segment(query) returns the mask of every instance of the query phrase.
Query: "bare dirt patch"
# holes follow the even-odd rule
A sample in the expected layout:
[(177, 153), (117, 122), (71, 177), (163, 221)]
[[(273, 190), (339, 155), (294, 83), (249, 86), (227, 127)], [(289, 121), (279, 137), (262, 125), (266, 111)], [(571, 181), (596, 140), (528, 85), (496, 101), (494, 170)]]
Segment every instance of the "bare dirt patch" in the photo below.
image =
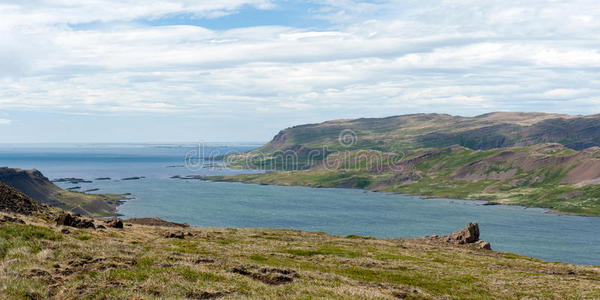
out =
[(238, 274), (250, 277), (254, 279), (270, 285), (278, 285), (285, 284), (293, 282), (294, 278), (299, 277), (296, 271), (288, 269), (269, 268), (265, 267), (259, 268), (244, 266), (232, 268), (232, 272)]

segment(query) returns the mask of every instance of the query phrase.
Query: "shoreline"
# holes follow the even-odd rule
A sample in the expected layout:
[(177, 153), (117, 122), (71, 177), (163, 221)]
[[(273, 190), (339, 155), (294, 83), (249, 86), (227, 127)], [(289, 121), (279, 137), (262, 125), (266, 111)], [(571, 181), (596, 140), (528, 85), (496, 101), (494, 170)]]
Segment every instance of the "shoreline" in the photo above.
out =
[[(297, 185), (280, 185), (270, 184), (273, 186), (284, 186), (302, 188), (316, 188), (324, 189), (323, 195), (329, 195), (332, 193), (344, 193), (341, 189), (347, 189), (349, 197), (359, 202), (361, 198), (366, 199), (376, 199), (375, 194), (369, 195), (366, 193), (379, 193), (389, 201), (400, 203), (402, 198), (391, 196), (393, 195), (410, 197), (418, 208), (418, 200), (438, 199), (430, 202), (434, 204), (427, 204), (423, 201), (424, 206), (434, 211), (438, 204), (445, 207), (450, 205), (450, 209), (458, 211), (466, 210), (480, 213), (484, 215), (500, 213), (504, 215), (530, 215), (542, 217), (543, 214), (548, 214), (548, 209), (513, 205), (513, 208), (500, 208), (499, 210), (482, 208), (490, 201), (468, 199), (437, 197), (405, 194), (387, 191), (353, 188), (327, 187), (321, 187)], [(203, 184), (199, 185), (192, 183), (198, 180), (217, 183), (222, 182), (226, 185), (211, 185), (211, 191), (217, 191), (223, 189), (228, 189), (227, 183), (248, 184), (256, 186), (261, 184), (249, 182), (226, 180), (218, 180), (208, 177), (201, 178), (197, 176), (193, 178), (189, 177), (182, 178), (191, 183), (182, 185), (187, 186), (191, 189), (203, 189)], [(142, 208), (145, 204), (138, 201), (137, 204), (127, 209), (130, 213), (111, 215), (122, 218), (131, 217), (159, 217), (169, 221), (180, 222), (186, 222), (193, 225), (195, 220), (178, 218), (174, 219), (161, 215), (160, 211), (148, 211), (148, 214), (139, 215), (135, 215), (136, 207)], [(378, 238), (417, 238), (422, 237), (424, 233), (415, 234), (408, 232), (395, 232), (395, 234), (384, 236), (375, 234), (370, 236)], [(238, 225), (231, 224), (226, 226), (241, 228), (294, 228), (298, 230), (310, 231), (312, 229), (295, 227), (288, 224), (283, 227), (277, 227), (269, 226), (268, 223), (256, 226)], [(548, 258), (544, 256), (536, 256), (536, 253), (520, 252), (509, 243), (507, 248), (501, 248), (505, 251), (527, 255), (541, 259)], [(316, 193), (320, 195), (318, 191), (310, 192), (310, 190), (294, 189), (289, 190), (283, 189), (270, 189), (265, 187), (264, 191), (277, 191), (297, 193)], [(326, 232), (335, 235), (350, 235), (362, 231), (348, 230), (339, 232), (322, 229), (316, 230)], [(200, 225), (205, 226), (215, 226), (215, 223), (200, 224), (196, 223), (196, 226)], [(555, 261), (569, 262), (574, 263), (564, 257)], [(166, 183), (165, 187), (169, 185), (169, 178), (166, 177), (161, 179)], [(477, 214), (473, 214), (473, 220), (485, 220), (477, 217)], [(237, 188), (231, 187), (235, 190), (243, 190), (247, 188), (239, 187)], [(180, 185), (174, 181), (171, 185), (176, 186)], [(159, 202), (162, 197), (154, 197)], [(339, 192), (332, 192), (335, 188)], [(445, 233), (445, 231), (440, 231), (437, 233)], [(585, 222), (580, 219), (578, 222)], [(458, 212), (456, 215), (461, 216)], [(122, 201), (119, 206), (124, 203)], [(118, 210), (118, 206), (114, 209)]]
[(452, 197), (448, 197), (443, 195), (427, 195), (427, 196), (418, 194), (402, 193), (390, 191), (365, 189), (366, 188), (350, 187), (330, 187), (307, 185), (298, 185), (278, 184), (247, 182), (240, 180), (227, 180), (236, 176), (229, 177), (226, 179), (218, 179), (222, 176), (174, 176), (170, 179), (187, 180), (196, 180), (216, 182), (233, 182), (245, 184), (281, 186), (286, 186), (291, 187), (291, 186), (312, 188), (317, 189), (327, 188), (336, 189), (346, 189), (359, 190), (377, 193), (388, 193), (398, 195), (415, 196), (425, 200), (430, 199), (443, 199), (467, 201), (485, 201), (486, 203), (480, 205), (489, 206), (495, 206), (497, 205), (540, 209), (544, 210), (544, 214), (571, 216), (600, 218), (600, 215), (596, 215), (573, 213), (560, 211), (547, 207), (531, 206), (527, 206), (519, 204), (503, 203), (492, 200), (478, 199), (465, 199)]

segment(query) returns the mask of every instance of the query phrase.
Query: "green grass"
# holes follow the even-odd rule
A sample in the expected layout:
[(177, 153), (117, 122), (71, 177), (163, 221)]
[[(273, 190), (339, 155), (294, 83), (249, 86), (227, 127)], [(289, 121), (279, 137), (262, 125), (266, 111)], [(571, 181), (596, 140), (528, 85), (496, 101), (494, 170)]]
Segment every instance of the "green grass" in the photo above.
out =
[(2, 224), (0, 227), (0, 258), (5, 258), (11, 249), (24, 247), (29, 249), (33, 253), (37, 253), (42, 249), (41, 240), (47, 240), (52, 241), (59, 240), (63, 237), (54, 231), (44, 227), (30, 225), (12, 224)]
[[(600, 268), (547, 262), (518, 255), (475, 249), (465, 246), (432, 243), (419, 239), (401, 239), (387, 240), (354, 236), (343, 237), (293, 230), (188, 228), (193, 235), (182, 240), (163, 238), (165, 232), (173, 229), (136, 225), (122, 229), (108, 229), (100, 231), (72, 228), (70, 234), (63, 235), (52, 223), (33, 217), (23, 217), (28, 222), (37, 225), (20, 225), (3, 223), (0, 227), (0, 242), (4, 253), (0, 258), (0, 299), (45, 298), (180, 299), (216, 298), (233, 299), (396, 299), (401, 296), (407, 299), (504, 299), (527, 298), (562, 299), (594, 299), (600, 297), (596, 282), (600, 275)], [(290, 274), (286, 283), (273, 284), (267, 280)], [(239, 274), (238, 269), (247, 270), (248, 274)]]
[(331, 255), (335, 256), (353, 258), (361, 256), (360, 252), (353, 251), (331, 246), (323, 247), (315, 250), (309, 249), (308, 250), (304, 249), (288, 249), (283, 251), (283, 252), (299, 256), (305, 256), (309, 257), (317, 255)]
[[(493, 201), (497, 203), (546, 208), (559, 212), (595, 216), (600, 216), (600, 184), (578, 188), (561, 182), (580, 161), (563, 164), (550, 164), (534, 169), (525, 169), (515, 161), (494, 160), (497, 155), (515, 153), (532, 160), (549, 159), (569, 155), (574, 155), (575, 151), (564, 148), (545, 148), (538, 146), (530, 146), (521, 148), (497, 149), (476, 151), (458, 147), (452, 147), (440, 149), (419, 149), (406, 154), (404, 161), (419, 160), (414, 164), (396, 171), (384, 169), (372, 169), (373, 165), (397, 162), (400, 157), (397, 153), (383, 153), (371, 150), (372, 158), (363, 157), (364, 151), (351, 151), (343, 156), (333, 155), (327, 159), (338, 160), (339, 164), (329, 164), (340, 167), (332, 169), (315, 168), (310, 170), (274, 172), (226, 177), (208, 177), (209, 180), (278, 185), (296, 185), (316, 187), (333, 187), (366, 189), (434, 197), (438, 197)], [(454, 177), (461, 168), (471, 167), (468, 175), (478, 179), (462, 180)], [(403, 176), (419, 178), (405, 183), (397, 179)], [(582, 192), (574, 196), (564, 197), (574, 192)], [(501, 179), (500, 175), (509, 177)], [(538, 148), (543, 149), (541, 154)]]

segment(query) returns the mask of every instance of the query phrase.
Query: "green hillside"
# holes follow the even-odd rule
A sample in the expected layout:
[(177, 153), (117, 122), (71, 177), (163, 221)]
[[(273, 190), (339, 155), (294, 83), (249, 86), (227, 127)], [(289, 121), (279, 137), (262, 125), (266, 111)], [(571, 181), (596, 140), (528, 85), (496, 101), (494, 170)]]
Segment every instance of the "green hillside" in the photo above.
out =
[(429, 196), (487, 200), (497, 203), (549, 208), (559, 212), (587, 215), (600, 215), (600, 141), (600, 116), (576, 116), (530, 113), (493, 113), (471, 118), (432, 114), (426, 115), (411, 115), (378, 119), (341, 120), (293, 127), (280, 132), (271, 142), (253, 152), (230, 155), (226, 158), (230, 167), (264, 169), (276, 172), (230, 177), (210, 177), (205, 179), (267, 184), (355, 188)]

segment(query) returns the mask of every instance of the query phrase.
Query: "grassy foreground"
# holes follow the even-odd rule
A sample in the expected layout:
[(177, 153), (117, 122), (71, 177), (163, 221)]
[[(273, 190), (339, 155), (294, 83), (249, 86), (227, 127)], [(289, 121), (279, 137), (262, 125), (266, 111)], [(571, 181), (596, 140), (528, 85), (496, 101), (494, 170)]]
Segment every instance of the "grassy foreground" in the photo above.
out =
[(60, 228), (47, 221), (32, 217), (22, 217), (28, 224), (0, 223), (0, 299), (81, 299), (151, 299), (166, 298), (189, 299), (272, 299), (276, 298), (297, 299), (325, 298), (334, 299), (594, 299), (600, 298), (600, 267), (584, 266), (547, 262), (512, 254), (439, 243), (423, 239), (377, 239), (354, 236), (345, 237), (291, 230), (186, 228), (192, 235), (181, 239), (164, 238), (165, 232), (174, 232), (173, 228), (134, 225), (119, 229), (94, 230), (69, 228), (70, 233), (62, 234)]

